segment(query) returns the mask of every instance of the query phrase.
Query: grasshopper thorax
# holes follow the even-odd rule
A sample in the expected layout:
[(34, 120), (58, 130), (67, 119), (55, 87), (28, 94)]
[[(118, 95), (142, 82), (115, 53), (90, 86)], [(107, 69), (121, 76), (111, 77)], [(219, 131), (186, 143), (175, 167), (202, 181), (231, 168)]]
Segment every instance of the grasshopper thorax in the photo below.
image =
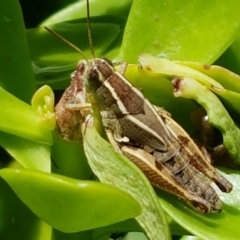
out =
[(82, 75), (84, 85), (88, 93), (89, 92), (95, 92), (98, 88), (102, 86), (103, 82), (111, 76), (115, 71), (115, 70), (111, 61), (107, 59), (103, 58), (96, 58), (94, 59), (88, 61), (88, 62), (84, 60), (79, 61), (78, 65), (78, 69)]

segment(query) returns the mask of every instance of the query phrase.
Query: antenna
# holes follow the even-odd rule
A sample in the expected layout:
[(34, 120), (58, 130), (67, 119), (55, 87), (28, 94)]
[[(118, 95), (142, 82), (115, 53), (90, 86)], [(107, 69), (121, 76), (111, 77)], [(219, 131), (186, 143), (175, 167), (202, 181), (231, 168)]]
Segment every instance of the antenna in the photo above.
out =
[(54, 31), (45, 26), (44, 27), (45, 29), (50, 32), (50, 33), (58, 38), (65, 43), (66, 43), (71, 47), (80, 53), (82, 56), (87, 62), (89, 64), (87, 57), (85, 56), (82, 50), (70, 42)]
[(93, 44), (91, 32), (91, 28), (90, 17), (90, 13), (89, 0), (86, 0), (87, 10), (87, 28), (88, 32), (89, 46), (90, 47), (93, 58), (96, 58), (95, 55)]

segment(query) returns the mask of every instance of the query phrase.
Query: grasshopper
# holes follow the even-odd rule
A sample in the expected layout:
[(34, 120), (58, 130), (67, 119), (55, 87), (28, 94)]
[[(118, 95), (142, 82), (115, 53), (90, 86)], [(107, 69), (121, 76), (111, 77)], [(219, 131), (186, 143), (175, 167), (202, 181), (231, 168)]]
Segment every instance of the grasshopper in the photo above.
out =
[(211, 185), (212, 180), (224, 192), (231, 192), (232, 186), (224, 177), (219, 174), (202, 153), (187, 133), (171, 118), (167, 112), (152, 105), (144, 96), (141, 91), (134, 87), (124, 76), (126, 65), (123, 64), (121, 73), (116, 71), (113, 64), (110, 60), (101, 58), (95, 58), (90, 30), (89, 15), (89, 7), (87, 4), (88, 16), (88, 26), (90, 47), (94, 58), (91, 60), (80, 60), (75, 71), (72, 75), (72, 82), (70, 87), (66, 91), (56, 108), (56, 112), (59, 129), (60, 134), (69, 140), (73, 140), (79, 142), (81, 135), (79, 132), (79, 124), (84, 121), (85, 114), (84, 112), (86, 108), (93, 108), (94, 112), (99, 111), (102, 119), (103, 126), (109, 141), (117, 152), (126, 156), (142, 170), (154, 186), (174, 194), (181, 198), (194, 208), (203, 213), (218, 212), (222, 210), (222, 204), (215, 190)]

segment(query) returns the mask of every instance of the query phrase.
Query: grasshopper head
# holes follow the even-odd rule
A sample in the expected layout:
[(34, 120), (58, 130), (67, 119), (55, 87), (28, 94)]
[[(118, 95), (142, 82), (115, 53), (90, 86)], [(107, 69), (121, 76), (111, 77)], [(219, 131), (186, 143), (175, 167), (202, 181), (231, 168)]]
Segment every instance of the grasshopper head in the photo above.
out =
[(87, 92), (95, 92), (103, 83), (106, 80), (115, 72), (115, 70), (111, 61), (107, 59), (100, 58), (97, 58), (90, 60), (87, 63), (85, 60), (81, 60), (78, 64), (77, 72), (78, 70), (82, 76), (85, 88), (86, 88)]

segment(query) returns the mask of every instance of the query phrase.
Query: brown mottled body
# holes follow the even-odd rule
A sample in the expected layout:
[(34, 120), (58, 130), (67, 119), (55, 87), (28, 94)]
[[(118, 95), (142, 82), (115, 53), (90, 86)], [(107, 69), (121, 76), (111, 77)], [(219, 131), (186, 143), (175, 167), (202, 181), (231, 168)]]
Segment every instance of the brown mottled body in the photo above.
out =
[(71, 75), (71, 83), (69, 87), (65, 91), (55, 108), (56, 118), (56, 123), (57, 123), (56, 127), (59, 134), (62, 138), (68, 141), (74, 141), (78, 143), (82, 142), (81, 124), (85, 121), (85, 115), (83, 111), (84, 110), (82, 106), (87, 105), (86, 100), (86, 91), (83, 85), (83, 82), (81, 76), (81, 72), (79, 68)]
[(132, 86), (120, 73), (116, 72), (110, 62), (104, 59), (95, 59), (87, 62), (80, 61), (76, 70), (72, 75), (72, 81), (70, 86), (65, 92), (62, 98), (56, 107), (57, 125), (58, 132), (64, 139), (80, 143), (82, 139), (80, 126), (85, 120), (86, 112), (91, 107), (99, 109), (102, 117), (103, 124), (110, 142), (116, 151), (125, 155), (143, 171), (153, 185), (176, 195), (180, 197), (196, 209), (203, 213), (218, 212), (222, 210), (222, 204), (217, 194), (210, 184), (213, 180), (221, 190), (225, 192), (230, 192), (233, 186), (222, 176), (215, 169), (205, 157), (187, 133), (171, 118), (167, 112), (160, 108), (153, 107), (140, 91)]
[(223, 192), (231, 192), (232, 186), (224, 177), (222, 177), (216, 170), (206, 159), (187, 133), (161, 109), (156, 110), (138, 89), (134, 88), (122, 75), (115, 71), (110, 62), (103, 59), (94, 59), (87, 65), (82, 62), (78, 63), (87, 67), (82, 72), (83, 79), (87, 92), (93, 96), (94, 100), (94, 104), (97, 104), (102, 116), (103, 123), (110, 141), (117, 151), (121, 152), (134, 162), (146, 175), (153, 184), (182, 198), (195, 208), (205, 213), (221, 211), (222, 207), (220, 199), (211, 185), (211, 181), (214, 181)]
[(191, 164), (201, 171), (202, 172), (209, 178), (216, 183), (219, 188), (224, 192), (230, 192), (232, 189), (232, 184), (227, 181), (224, 177), (217, 172), (217, 171), (205, 157), (198, 147), (191, 138), (182, 127), (177, 124), (173, 119), (163, 113), (161, 113), (161, 109), (155, 108), (157, 109), (160, 116), (164, 117), (165, 121), (165, 123), (168, 129), (174, 137), (177, 140), (184, 150), (185, 154), (187, 155), (190, 160)]

